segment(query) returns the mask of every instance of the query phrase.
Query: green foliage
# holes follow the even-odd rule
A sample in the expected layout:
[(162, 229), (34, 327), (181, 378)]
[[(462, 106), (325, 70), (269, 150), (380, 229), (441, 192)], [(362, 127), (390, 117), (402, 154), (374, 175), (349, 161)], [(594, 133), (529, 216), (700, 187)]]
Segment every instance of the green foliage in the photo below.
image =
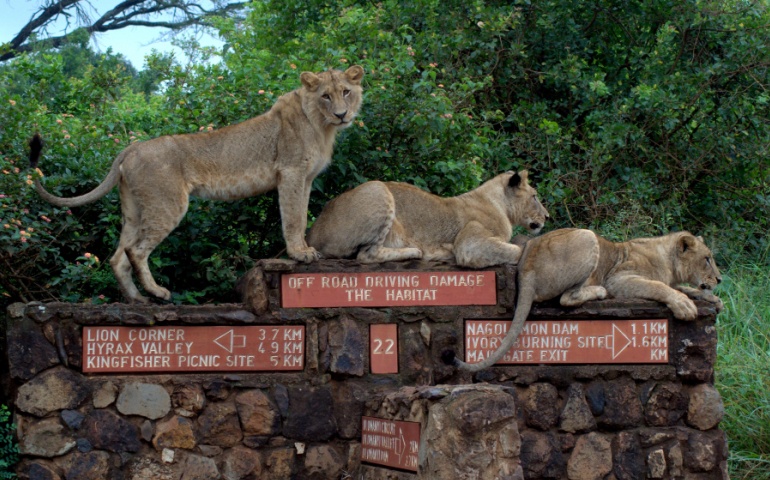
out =
[(770, 283), (770, 275), (766, 266), (754, 263), (732, 264), (720, 288), (720, 295), (725, 303), (725, 311), (718, 316), (719, 337), (716, 381), (725, 405), (725, 416), (720, 426), (727, 434), (730, 444), (730, 469), (732, 479), (770, 479), (770, 390), (768, 383), (770, 376), (770, 294), (766, 286)]
[(0, 479), (10, 479), (17, 478), (14, 472), (14, 468), (18, 460), (18, 448), (15, 437), (15, 426), (11, 421), (11, 413), (6, 405), (0, 403)]

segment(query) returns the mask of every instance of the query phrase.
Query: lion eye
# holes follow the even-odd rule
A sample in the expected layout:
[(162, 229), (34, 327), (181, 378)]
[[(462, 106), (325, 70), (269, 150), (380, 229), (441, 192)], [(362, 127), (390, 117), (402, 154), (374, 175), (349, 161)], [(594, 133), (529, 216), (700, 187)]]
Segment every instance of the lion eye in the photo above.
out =
[(347, 97), (348, 95), (349, 97), (350, 92), (351, 91), (346, 89), (344, 90), (343, 91), (343, 96)]
[(331, 98), (332, 97), (328, 94), (323, 94), (322, 97), (324, 100), (330, 100)]

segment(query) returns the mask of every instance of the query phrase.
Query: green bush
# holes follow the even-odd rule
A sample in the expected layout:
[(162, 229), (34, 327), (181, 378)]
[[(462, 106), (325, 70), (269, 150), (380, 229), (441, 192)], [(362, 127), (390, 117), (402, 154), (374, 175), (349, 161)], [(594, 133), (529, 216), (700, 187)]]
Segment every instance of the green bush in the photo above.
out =
[(16, 477), (14, 468), (18, 461), (18, 448), (15, 438), (15, 427), (11, 422), (11, 415), (7, 406), (0, 403), (0, 479), (12, 479)]

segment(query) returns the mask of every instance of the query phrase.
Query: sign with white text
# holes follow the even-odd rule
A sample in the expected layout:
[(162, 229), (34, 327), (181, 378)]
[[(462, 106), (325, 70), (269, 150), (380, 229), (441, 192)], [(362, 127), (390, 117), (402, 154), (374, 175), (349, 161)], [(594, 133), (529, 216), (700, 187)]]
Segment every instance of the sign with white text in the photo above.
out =
[(372, 324), (370, 327), (370, 369), (372, 374), (385, 374), (398, 373), (398, 324)]
[(361, 461), (414, 472), (418, 471), (420, 434), (421, 424), (416, 422), (399, 421), (380, 418), (363, 416), (362, 423)]
[(383, 272), (361, 273), (310, 273), (282, 275), (282, 304), (284, 308), (340, 307), (438, 306), (447, 305), (496, 305), (496, 275), (494, 271), (455, 271), (453, 272)]
[(83, 372), (92, 373), (135, 372), (193, 372), (216, 371), (300, 371), (304, 369), (305, 338), (305, 326), (174, 326), (152, 327), (83, 327)]
[[(647, 320), (601, 320), (527, 321), (521, 334), (499, 364), (610, 364), (641, 363), (668, 363), (668, 319), (651, 319)], [(511, 324), (511, 320), (465, 320), (465, 362), (476, 363), (485, 359), (499, 347)]]

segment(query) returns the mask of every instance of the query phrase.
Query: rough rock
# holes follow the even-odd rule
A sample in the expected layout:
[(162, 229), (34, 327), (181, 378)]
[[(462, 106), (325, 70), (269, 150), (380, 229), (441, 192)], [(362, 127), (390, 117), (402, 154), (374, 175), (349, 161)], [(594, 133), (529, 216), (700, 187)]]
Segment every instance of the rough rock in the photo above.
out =
[(584, 432), (596, 429), (597, 423), (585, 398), (585, 393), (582, 385), (578, 383), (572, 383), (568, 389), (567, 393), (568, 397), (565, 406), (561, 413), (559, 426), (560, 430), (572, 433)]
[(136, 457), (127, 465), (125, 479), (128, 480), (179, 480), (179, 475), (174, 473), (171, 466), (163, 465), (147, 457)]
[(181, 479), (188, 480), (214, 480), (220, 478), (220, 473), (214, 460), (207, 457), (190, 453), (185, 456), (184, 460), (180, 462), (181, 470)]
[(19, 478), (33, 480), (62, 480), (60, 469), (54, 464), (44, 460), (36, 460), (29, 463), (22, 463), (19, 467), (17, 471)]
[(687, 396), (682, 390), (682, 386), (671, 382), (665, 383), (658, 383), (654, 385), (650, 392), (644, 408), (644, 416), (648, 425), (653, 426), (674, 426), (683, 417), (687, 407)]
[(81, 432), (94, 448), (118, 453), (125, 452), (138, 452), (141, 446), (140, 433), (138, 428), (131, 423), (108, 410), (94, 410), (87, 415), (81, 428)]
[(125, 415), (137, 415), (154, 420), (163, 417), (168, 414), (171, 408), (170, 396), (164, 387), (160, 385), (134, 382), (124, 385), (119, 394), (116, 405), (118, 411)]
[(222, 456), (221, 461), (221, 471), (223, 480), (240, 480), (246, 478), (260, 478), (262, 467), (260, 453), (254, 450), (240, 446), (237, 446), (227, 450)]
[(613, 464), (614, 462), (613, 472), (618, 480), (636, 480), (641, 472), (645, 470), (645, 460), (640, 440), (635, 432), (622, 431), (618, 433), (613, 440)]
[(266, 453), (265, 467), (259, 480), (284, 480), (292, 477), (295, 472), (295, 458), (296, 454), (294, 448), (286, 447), (281, 448), (277, 448)]
[(88, 395), (88, 391), (83, 376), (63, 367), (55, 367), (39, 375), (20, 387), (18, 391), (16, 405), (19, 410), (42, 417), (46, 416), (54, 411), (66, 409), (73, 409), (79, 406)]
[(83, 454), (79, 453), (74, 455), (72, 459), (72, 466), (65, 475), (66, 480), (102, 480), (113, 477), (110, 474), (110, 454), (104, 451), (94, 451)]
[(193, 428), (193, 424), (189, 419), (178, 416), (173, 416), (165, 421), (158, 422), (152, 442), (153, 446), (159, 451), (165, 448), (171, 448), (192, 449), (196, 446), (195, 435)]
[(19, 441), (19, 450), (22, 455), (31, 455), (42, 457), (50, 458), (62, 455), (73, 449), (76, 444), (75, 438), (67, 431), (57, 418), (47, 418), (31, 424)]
[(105, 408), (112, 404), (116, 400), (118, 388), (110, 381), (104, 381), (94, 390), (93, 397), (93, 404), (95, 408)]
[(521, 433), (521, 462), (525, 478), (530, 479), (547, 478), (561, 479), (566, 473), (566, 461), (563, 454), (556, 436), (552, 433), (543, 433), (532, 430), (527, 430)]
[(257, 389), (252, 390), (248, 390), (238, 394), (235, 398), (235, 404), (243, 431), (244, 435), (248, 435), (267, 436), (276, 434), (280, 430), (281, 420), (277, 408), (265, 393)]
[(342, 315), (339, 321), (330, 322), (327, 331), (328, 339), (326, 343), (326, 348), (322, 356), (322, 362), (324, 366), (328, 365), (328, 370), (333, 373), (360, 376), (364, 375), (365, 342), (361, 328), (350, 316)]
[(70, 429), (75, 430), (79, 429), (85, 417), (83, 414), (76, 410), (61, 410), (61, 416), (62, 420)]
[(714, 386), (707, 384), (701, 384), (692, 388), (690, 392), (690, 400), (687, 409), (687, 423), (692, 426), (701, 430), (708, 430), (718, 425), (724, 415), (724, 405), (721, 396)]
[(361, 431), (361, 419), (364, 409), (364, 400), (367, 396), (365, 392), (359, 387), (349, 382), (332, 382), (331, 391), (334, 401), (334, 416), (336, 421), (339, 437), (346, 439), (350, 439), (359, 438)]
[(527, 425), (543, 430), (547, 430), (556, 425), (559, 419), (559, 406), (558, 391), (555, 386), (549, 383), (534, 383), (528, 388), (521, 397), (521, 404)]
[(173, 408), (180, 409), (195, 414), (199, 413), (204, 407), (206, 401), (206, 397), (201, 386), (196, 384), (183, 384), (175, 387), (171, 397)]
[(612, 471), (613, 464), (612, 460), (611, 441), (603, 435), (596, 432), (593, 432), (579, 437), (573, 451), (567, 464), (567, 471), (569, 480), (599, 480)]
[(524, 474), (520, 462), (521, 442), (515, 417), (516, 413), (514, 397), (498, 387), (488, 386), (465, 390), (457, 389), (449, 396), (430, 406), (427, 423), (421, 438), (419, 453), (421, 478), (435, 480), (457, 478), (524, 479)]
[(7, 332), (7, 352), (11, 377), (29, 380), (42, 371), (59, 363), (59, 358), (55, 347), (45, 337), (40, 330), (29, 320), (10, 322), (10, 327)]
[(684, 461), (685, 467), (694, 472), (707, 472), (712, 470), (717, 466), (721, 456), (716, 440), (713, 435), (708, 435), (707, 433), (696, 431), (690, 431), (687, 440), (684, 456)]
[(288, 438), (301, 441), (318, 442), (327, 440), (336, 433), (336, 425), (334, 417), (332, 396), (328, 388), (322, 387), (315, 388), (307, 387), (294, 387), (288, 389), (289, 405), (288, 411), (283, 424), (283, 434)]
[(242, 433), (236, 409), (234, 404), (230, 402), (217, 402), (209, 405), (205, 410), (202, 415), (198, 417), (197, 421), (201, 443), (225, 447), (231, 447), (236, 445), (242, 441)]
[(605, 403), (602, 414), (599, 418), (599, 425), (611, 429), (620, 429), (637, 426), (642, 423), (643, 415), (641, 401), (634, 381), (630, 378), (626, 377), (622, 377), (614, 380), (611, 388), (606, 388), (604, 393)]
[(321, 445), (308, 448), (304, 456), (304, 468), (301, 477), (310, 480), (323, 480), (340, 478), (346, 466), (346, 459), (334, 448), (330, 445)]

